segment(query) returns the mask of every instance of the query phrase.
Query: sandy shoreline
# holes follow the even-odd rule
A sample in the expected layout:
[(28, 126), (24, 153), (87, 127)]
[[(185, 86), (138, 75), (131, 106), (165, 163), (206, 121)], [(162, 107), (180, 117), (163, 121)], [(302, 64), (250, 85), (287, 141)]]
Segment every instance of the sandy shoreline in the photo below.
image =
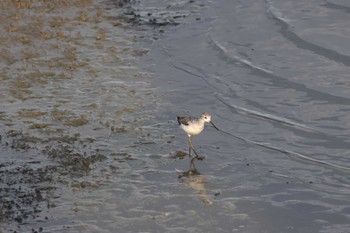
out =
[[(111, 134), (119, 134), (127, 138), (136, 136), (135, 129), (145, 119), (145, 114), (137, 109), (153, 105), (156, 98), (148, 87), (150, 74), (141, 71), (132, 64), (148, 50), (139, 47), (135, 43), (137, 36), (118, 8), (124, 1), (114, 1), (106, 2), (87, 0), (65, 1), (8, 1), (0, 1), (0, 35), (0, 65), (2, 69), (0, 76), (1, 83), (0, 106), (1, 142), (2, 146), (0, 164), (1, 181), (4, 185), (0, 192), (1, 202), (0, 222), (4, 229), (16, 231), (17, 227), (30, 222), (49, 221), (51, 217), (47, 214), (47, 210), (55, 206), (57, 194), (67, 187), (76, 189), (95, 188), (106, 181), (102, 178), (96, 179), (91, 177), (92, 168), (96, 172), (99, 162), (108, 160), (108, 155), (117, 149), (122, 150), (121, 145), (114, 142), (112, 146), (106, 142)], [(34, 230), (42, 232), (43, 228)]]

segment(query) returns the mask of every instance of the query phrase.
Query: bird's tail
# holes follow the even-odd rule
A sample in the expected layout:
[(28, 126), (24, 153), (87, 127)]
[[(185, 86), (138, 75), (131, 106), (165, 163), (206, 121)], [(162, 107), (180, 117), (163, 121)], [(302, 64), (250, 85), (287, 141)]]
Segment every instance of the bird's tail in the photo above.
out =
[(181, 120), (180, 122), (181, 117), (177, 116), (177, 120), (179, 124), (180, 126), (181, 124)]

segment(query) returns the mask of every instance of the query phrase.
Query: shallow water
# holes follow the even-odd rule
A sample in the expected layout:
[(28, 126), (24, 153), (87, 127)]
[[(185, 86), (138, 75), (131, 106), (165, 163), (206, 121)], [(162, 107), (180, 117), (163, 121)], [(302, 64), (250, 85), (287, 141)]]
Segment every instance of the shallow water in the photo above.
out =
[[(26, 92), (8, 90), (14, 96), (2, 94), (2, 106), (1, 123), (3, 127), (2, 171), (6, 175), (22, 166), (33, 170), (34, 186), (30, 181), (21, 185), (33, 192), (33, 199), (39, 200), (38, 188), (44, 199), (36, 202), (37, 216), (19, 221), (14, 225), (4, 220), (4, 229), (28, 231), (32, 229), (55, 232), (347, 232), (349, 228), (350, 202), (348, 196), (350, 192), (349, 125), (350, 97), (348, 76), (350, 49), (346, 42), (349, 37), (349, 5), (344, 1), (308, 1), (303, 3), (265, 0), (261, 1), (243, 1), (159, 2), (155, 1), (139, 2), (123, 8), (135, 24), (125, 24), (120, 30), (115, 27), (111, 15), (122, 13), (114, 4), (100, 3), (102, 15), (109, 14), (97, 26), (105, 29), (106, 39), (95, 38), (96, 22), (79, 22), (86, 29), (76, 28), (90, 36), (77, 37), (81, 42), (75, 45), (81, 57), (89, 57), (88, 64), (72, 72), (62, 71), (64, 75), (75, 77), (67, 80), (48, 81), (38, 86), (21, 79), (17, 83), (7, 75), (2, 75), (3, 88), (9, 89), (15, 85)], [(187, 137), (176, 124), (176, 115), (199, 115), (205, 111), (209, 112), (221, 132), (209, 127), (193, 141), (197, 151), (206, 157), (203, 161), (194, 161), (195, 170), (186, 173), (190, 168), (190, 158), (179, 159), (175, 156), (187, 151)], [(8, 73), (18, 71), (17, 66), (24, 65), (17, 61), (10, 65)], [(54, 176), (36, 180), (45, 169), (51, 172)], [(73, 49), (65, 52), (65, 62), (75, 53)], [(120, 56), (112, 46), (127, 48)], [(61, 72), (60, 66), (54, 68), (54, 77)]]
[[(349, 168), (349, 112), (348, 47), (344, 43), (349, 36), (347, 24), (349, 16), (345, 2), (313, 1), (302, 3), (274, 1), (248, 1), (242, 2), (221, 1), (214, 3), (209, 3), (200, 16), (201, 20), (193, 20), (158, 41), (151, 51), (151, 56), (157, 65), (153, 68), (159, 85), (163, 85), (163, 96), (167, 103), (164, 107), (166, 115), (179, 114), (199, 115), (203, 110), (213, 114), (213, 122), (224, 131), (217, 133), (211, 126), (194, 141), (206, 157), (204, 162), (198, 161), (198, 170), (210, 178), (206, 185), (208, 190), (221, 190), (214, 202), (218, 209), (205, 211), (207, 218), (226, 212), (224, 206), (234, 205), (236, 209), (228, 211), (232, 220), (220, 225), (226, 233), (234, 229), (244, 232), (346, 232), (349, 227), (349, 206), (348, 195), (350, 191)], [(179, 139), (176, 143), (186, 151), (186, 136), (175, 133)], [(241, 217), (245, 216), (244, 221), (235, 218), (236, 214)]]

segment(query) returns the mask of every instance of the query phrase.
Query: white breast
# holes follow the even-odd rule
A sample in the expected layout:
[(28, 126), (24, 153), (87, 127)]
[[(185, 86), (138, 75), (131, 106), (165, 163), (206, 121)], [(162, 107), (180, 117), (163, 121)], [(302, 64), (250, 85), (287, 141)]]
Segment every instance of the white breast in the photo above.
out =
[(202, 132), (204, 128), (204, 124), (200, 122), (196, 123), (193, 123), (189, 125), (181, 125), (182, 129), (188, 134), (193, 136), (197, 135)]

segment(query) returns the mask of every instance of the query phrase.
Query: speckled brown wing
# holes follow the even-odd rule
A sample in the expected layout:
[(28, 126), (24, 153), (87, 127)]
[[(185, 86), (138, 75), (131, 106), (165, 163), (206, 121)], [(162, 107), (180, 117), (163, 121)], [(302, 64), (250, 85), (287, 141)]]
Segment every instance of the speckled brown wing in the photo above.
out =
[(189, 125), (189, 123), (190, 119), (185, 117), (181, 117), (177, 116), (177, 120), (180, 126), (181, 124), (185, 125)]

